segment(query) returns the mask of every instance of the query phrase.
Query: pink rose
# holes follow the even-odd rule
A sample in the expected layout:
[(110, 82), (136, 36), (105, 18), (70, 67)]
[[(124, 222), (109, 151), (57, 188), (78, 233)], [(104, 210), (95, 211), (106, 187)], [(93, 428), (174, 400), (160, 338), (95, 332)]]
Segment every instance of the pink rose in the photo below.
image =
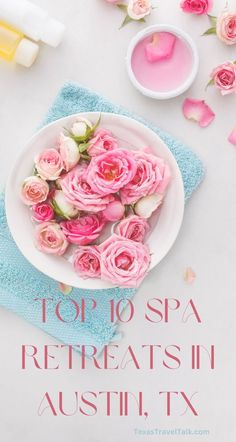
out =
[(57, 255), (62, 256), (68, 247), (68, 243), (66, 238), (59, 225), (59, 224), (52, 222), (47, 222), (40, 224), (36, 227), (35, 232), (36, 247), (41, 251), (45, 253)]
[(127, 150), (116, 149), (92, 158), (87, 170), (87, 180), (94, 192), (96, 192), (101, 195), (106, 195), (117, 192), (132, 180), (136, 172), (136, 164), (133, 153)]
[(114, 234), (113, 234), (100, 246), (101, 254), (101, 278), (121, 287), (128, 287), (135, 288), (139, 286), (147, 273), (150, 263), (150, 255), (148, 247), (144, 244), (127, 239)]
[(54, 211), (50, 204), (46, 203), (38, 203), (32, 207), (33, 216), (32, 217), (33, 220), (39, 222), (44, 222), (51, 221), (54, 217)]
[(156, 193), (164, 193), (169, 183), (170, 179), (170, 171), (169, 167), (162, 158), (156, 157), (158, 156), (139, 151), (141, 152), (135, 152), (134, 154), (137, 164), (137, 168), (136, 173), (132, 180), (120, 191), (121, 198), (122, 204), (132, 204), (139, 200), (141, 197), (149, 195)]
[(87, 180), (87, 166), (83, 164), (78, 166), (77, 166), (64, 176), (64, 178), (60, 180), (60, 184), (65, 197), (68, 201), (80, 210), (86, 211), (97, 212), (104, 210), (109, 203), (115, 199), (112, 195), (103, 196), (92, 189), (90, 185)]
[(66, 136), (62, 133), (60, 134), (59, 143), (59, 151), (63, 162), (64, 168), (67, 172), (73, 168), (79, 162), (80, 156), (79, 148), (76, 142), (70, 137)]
[(34, 205), (38, 203), (40, 203), (46, 200), (49, 192), (49, 186), (47, 182), (36, 176), (30, 176), (23, 181), (21, 192), (21, 197), (23, 201), (26, 205)]
[(184, 12), (186, 13), (190, 13), (198, 15), (208, 14), (212, 8), (213, 4), (213, 0), (183, 0), (181, 3), (181, 7)]
[(219, 39), (228, 45), (232, 45), (236, 44), (236, 13), (229, 13), (229, 11), (228, 10), (224, 10), (222, 14), (218, 17), (216, 27), (216, 33)]
[(149, 230), (150, 228), (148, 223), (145, 219), (135, 215), (133, 215), (124, 219), (118, 223), (115, 227), (115, 233), (118, 235), (131, 240), (138, 242), (144, 242), (144, 239), (146, 234)]
[(215, 86), (220, 90), (222, 95), (224, 95), (229, 94), (233, 92), (235, 93), (236, 91), (236, 66), (231, 62), (227, 62), (223, 64), (214, 69), (211, 75), (211, 77), (214, 81)]
[(121, 201), (117, 199), (108, 204), (108, 205), (104, 211), (103, 212), (104, 217), (109, 221), (114, 222), (115, 222), (123, 218), (125, 212), (125, 208), (124, 205), (120, 202)]
[(98, 213), (99, 214), (90, 214), (82, 216), (76, 220), (66, 221), (61, 222), (60, 225), (64, 234), (69, 242), (74, 244), (81, 245), (85, 245), (89, 244), (95, 240), (100, 236), (102, 230), (106, 223), (105, 219), (102, 215)]
[(93, 157), (114, 149), (116, 149), (118, 145), (117, 141), (112, 135), (110, 131), (104, 130), (100, 130), (96, 131), (95, 135), (89, 142), (89, 146), (87, 149), (88, 154)]
[(63, 162), (61, 157), (59, 153), (56, 149), (52, 148), (50, 149), (46, 149), (35, 158), (35, 166), (38, 174), (42, 179), (49, 180), (56, 180), (60, 175), (63, 169)]
[(85, 279), (90, 278), (99, 278), (101, 274), (100, 267), (100, 252), (97, 246), (80, 246), (74, 253), (73, 258), (73, 262), (74, 268), (78, 275)]
[(134, 20), (139, 20), (150, 14), (152, 6), (151, 5), (151, 1), (149, 0), (129, 0), (127, 11), (130, 18), (131, 18)]

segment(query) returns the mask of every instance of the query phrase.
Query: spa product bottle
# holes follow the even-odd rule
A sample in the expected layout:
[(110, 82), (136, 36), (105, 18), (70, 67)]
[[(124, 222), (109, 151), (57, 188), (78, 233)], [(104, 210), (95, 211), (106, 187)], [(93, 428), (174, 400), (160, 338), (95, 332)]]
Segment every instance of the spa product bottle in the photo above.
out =
[(65, 27), (63, 24), (49, 16), (48, 12), (27, 0), (0, 0), (0, 20), (8, 23), (15, 28), (20, 30), (24, 35), (36, 41), (42, 40), (45, 43), (54, 47), (58, 46), (62, 39)]
[(14, 61), (26, 67), (30, 67), (34, 62), (37, 56), (39, 50), (39, 46), (35, 43), (24, 37), (22, 33), (12, 28), (4, 23), (0, 22), (0, 57), (8, 61)]

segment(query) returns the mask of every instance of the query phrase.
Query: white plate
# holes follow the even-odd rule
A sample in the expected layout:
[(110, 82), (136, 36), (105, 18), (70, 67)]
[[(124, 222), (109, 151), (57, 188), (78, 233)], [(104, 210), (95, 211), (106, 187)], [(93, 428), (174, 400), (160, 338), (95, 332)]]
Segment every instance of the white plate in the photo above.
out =
[[(24, 179), (32, 173), (34, 156), (41, 151), (54, 145), (59, 133), (63, 127), (70, 128), (77, 115), (73, 115), (58, 120), (48, 125), (36, 133), (30, 140), (18, 158), (8, 180), (6, 190), (6, 212), (8, 224), (13, 237), (18, 247), (30, 263), (43, 273), (56, 280), (74, 287), (89, 289), (100, 289), (114, 287), (110, 283), (96, 279), (89, 279), (85, 280), (77, 276), (71, 264), (63, 258), (44, 254), (37, 250), (34, 244), (34, 227), (31, 221), (29, 208), (23, 204), (19, 196), (21, 185)], [(151, 270), (161, 261), (171, 248), (178, 234), (182, 222), (184, 210), (184, 191), (181, 173), (175, 159), (166, 145), (153, 131), (135, 120), (124, 116), (102, 112), (102, 117), (100, 127), (109, 129), (119, 140), (120, 147), (141, 149), (150, 145), (154, 153), (164, 158), (170, 166), (172, 177), (158, 220), (147, 241), (152, 254), (151, 261)], [(96, 123), (100, 114), (92, 112), (80, 114)]]

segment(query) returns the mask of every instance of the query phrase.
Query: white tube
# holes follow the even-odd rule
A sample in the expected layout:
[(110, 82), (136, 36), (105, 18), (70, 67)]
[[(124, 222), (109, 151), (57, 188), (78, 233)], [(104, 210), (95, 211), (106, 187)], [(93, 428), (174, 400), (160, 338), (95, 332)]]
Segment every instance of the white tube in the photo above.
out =
[(4, 21), (23, 33), (23, 34), (36, 41), (42, 40), (45, 43), (55, 47), (61, 42), (65, 27), (63, 24), (49, 16), (48, 12), (27, 0), (0, 0), (0, 21)]

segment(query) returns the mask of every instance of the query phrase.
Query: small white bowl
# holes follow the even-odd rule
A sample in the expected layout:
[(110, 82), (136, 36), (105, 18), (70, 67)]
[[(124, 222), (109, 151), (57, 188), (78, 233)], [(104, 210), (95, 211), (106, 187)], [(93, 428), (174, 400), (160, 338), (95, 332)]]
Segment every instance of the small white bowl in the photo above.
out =
[[(161, 100), (168, 99), (178, 96), (185, 92), (192, 84), (197, 74), (199, 66), (199, 57), (196, 45), (190, 36), (185, 32), (181, 29), (171, 25), (165, 24), (158, 25), (153, 25), (148, 27), (136, 34), (136, 35), (131, 41), (128, 48), (126, 59), (126, 64), (128, 72), (129, 77), (133, 85), (144, 95), (153, 98)], [(175, 89), (168, 91), (164, 92), (160, 92), (149, 89), (141, 85), (135, 76), (131, 65), (132, 55), (135, 48), (140, 41), (154, 32), (167, 32), (171, 33), (185, 41), (192, 53), (193, 64), (192, 65), (192, 69), (187, 79), (182, 85)]]

